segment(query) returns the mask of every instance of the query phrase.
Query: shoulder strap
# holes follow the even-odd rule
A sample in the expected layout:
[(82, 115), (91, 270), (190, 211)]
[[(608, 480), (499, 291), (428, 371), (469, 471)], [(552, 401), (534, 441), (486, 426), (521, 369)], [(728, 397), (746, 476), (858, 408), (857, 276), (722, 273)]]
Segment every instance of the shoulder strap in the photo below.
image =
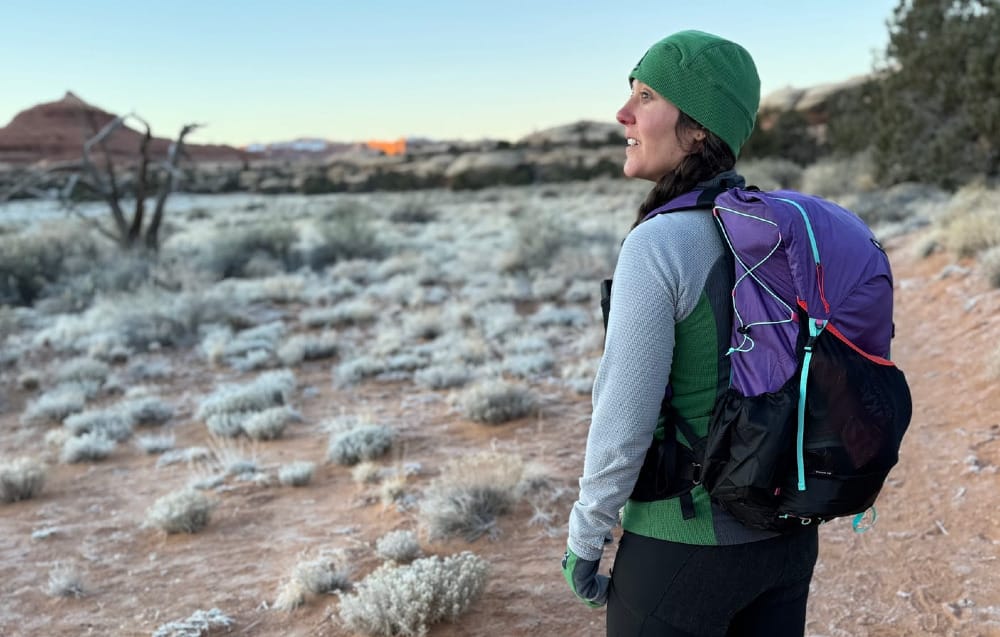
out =
[(648, 213), (642, 220), (645, 221), (655, 216), (662, 214), (680, 211), (683, 210), (706, 209), (713, 207), (717, 196), (727, 189), (717, 187), (700, 190), (692, 190), (677, 197)]

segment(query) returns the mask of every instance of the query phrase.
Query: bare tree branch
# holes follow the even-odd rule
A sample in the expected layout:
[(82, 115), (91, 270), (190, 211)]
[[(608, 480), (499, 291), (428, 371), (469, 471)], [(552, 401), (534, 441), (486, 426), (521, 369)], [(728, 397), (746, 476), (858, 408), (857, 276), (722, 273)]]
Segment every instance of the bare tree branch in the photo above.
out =
[[(117, 117), (108, 123), (90, 139), (85, 142), (83, 148), (83, 158), (91, 175), (99, 186), (99, 191), (104, 197), (110, 207), (114, 221), (119, 233), (120, 241), (125, 241), (128, 235), (128, 225), (120, 205), (120, 194), (118, 190), (112, 159), (106, 144), (106, 140), (114, 131), (123, 126), (128, 115)], [(107, 177), (107, 182), (100, 178), (100, 175), (90, 158), (90, 150), (96, 143), (102, 151), (105, 161), (105, 170)], [(96, 122), (93, 112), (87, 112), (86, 116), (92, 130), (96, 130)]]
[(145, 127), (145, 132), (140, 147), (140, 156), (135, 195), (136, 199), (135, 209), (128, 237), (129, 246), (137, 240), (141, 233), (144, 217), (149, 158), (148, 148), (152, 138), (151, 129), (148, 123), (143, 119), (136, 117)]
[(191, 123), (183, 126), (175, 142), (170, 145), (167, 160), (164, 166), (167, 172), (167, 177), (161, 185), (158, 195), (152, 219), (146, 233), (146, 246), (154, 251), (158, 246), (158, 231), (162, 220), (166, 199), (172, 191), (181, 172), (177, 168), (177, 163), (183, 152), (184, 137), (203, 125)]

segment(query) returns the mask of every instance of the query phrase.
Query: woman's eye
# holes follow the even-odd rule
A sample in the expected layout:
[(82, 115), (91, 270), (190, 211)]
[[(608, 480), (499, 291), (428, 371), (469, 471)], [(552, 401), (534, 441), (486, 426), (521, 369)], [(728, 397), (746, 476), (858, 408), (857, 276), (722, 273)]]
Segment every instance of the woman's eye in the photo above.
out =
[(651, 94), (647, 91), (641, 91), (640, 94), (641, 99), (646, 100), (650, 99), (651, 98)]

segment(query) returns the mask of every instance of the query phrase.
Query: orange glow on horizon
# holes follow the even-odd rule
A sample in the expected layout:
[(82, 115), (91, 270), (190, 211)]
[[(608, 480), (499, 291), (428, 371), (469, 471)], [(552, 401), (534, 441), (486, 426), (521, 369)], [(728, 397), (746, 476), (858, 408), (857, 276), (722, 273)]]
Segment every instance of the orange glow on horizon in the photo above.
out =
[(379, 150), (390, 156), (404, 154), (406, 150), (406, 138), (401, 138), (394, 141), (386, 141), (372, 140), (365, 142), (367, 147), (374, 150)]

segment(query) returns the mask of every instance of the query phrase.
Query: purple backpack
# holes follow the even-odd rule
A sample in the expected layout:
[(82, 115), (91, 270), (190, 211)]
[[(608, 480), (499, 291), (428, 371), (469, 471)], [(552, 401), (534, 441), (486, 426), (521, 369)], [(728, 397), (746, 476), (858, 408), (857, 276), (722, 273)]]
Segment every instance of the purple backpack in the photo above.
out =
[[(780, 531), (854, 514), (856, 527), (873, 504), (891, 468), (896, 464), (901, 441), (909, 423), (913, 405), (904, 375), (888, 358), (893, 333), (892, 308), (893, 281), (887, 255), (869, 229), (855, 214), (827, 200), (786, 190), (768, 192), (735, 188), (719, 192), (697, 191), (687, 193), (647, 215), (711, 206), (721, 237), (733, 255), (733, 315), (730, 346), (731, 380), (729, 389), (717, 400), (707, 436), (692, 445), (696, 457), (703, 458), (697, 479), (717, 502), (748, 526)], [(677, 423), (688, 441), (693, 439), (689, 424)]]

